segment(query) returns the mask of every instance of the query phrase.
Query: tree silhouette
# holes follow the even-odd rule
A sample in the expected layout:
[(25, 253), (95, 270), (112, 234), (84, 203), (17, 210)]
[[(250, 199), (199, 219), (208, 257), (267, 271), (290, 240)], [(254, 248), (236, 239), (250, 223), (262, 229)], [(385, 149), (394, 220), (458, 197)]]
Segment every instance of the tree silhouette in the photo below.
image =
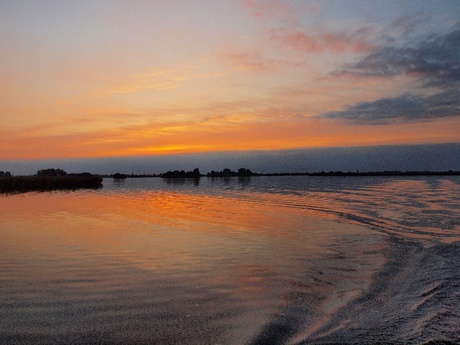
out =
[(68, 174), (62, 169), (57, 169), (52, 168), (48, 169), (44, 169), (37, 171), (37, 176), (65, 176)]

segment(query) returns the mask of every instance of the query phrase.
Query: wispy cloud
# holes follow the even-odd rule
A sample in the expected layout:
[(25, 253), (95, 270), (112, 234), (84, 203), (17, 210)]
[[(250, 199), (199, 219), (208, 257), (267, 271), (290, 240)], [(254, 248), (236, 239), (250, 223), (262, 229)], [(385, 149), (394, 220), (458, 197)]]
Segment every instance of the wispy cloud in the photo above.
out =
[(294, 64), (294, 62), (278, 59), (264, 57), (261, 53), (253, 52), (255, 53), (240, 53), (237, 52), (233, 53), (229, 53), (223, 55), (224, 60), (238, 70), (244, 71), (263, 72), (272, 72), (281, 66), (290, 65)]
[(140, 92), (151, 90), (163, 90), (179, 88), (186, 83), (192, 80), (214, 78), (221, 77), (226, 74), (222, 72), (214, 72), (204, 71), (205, 67), (204, 64), (199, 65), (193, 64), (191, 65), (175, 66), (167, 69), (153, 70), (127, 76), (122, 80), (116, 83), (110, 88), (104, 91), (103, 94), (110, 95), (124, 94)]
[(290, 18), (290, 20), (294, 20), (294, 16), (292, 7), (288, 2), (280, 0), (243, 0), (242, 2), (243, 8), (250, 11), (252, 16), (257, 19), (271, 21), (281, 18)]
[(460, 29), (455, 28), (445, 34), (429, 37), (419, 41), (411, 47), (384, 46), (373, 51), (354, 63), (345, 65), (333, 74), (363, 77), (383, 77), (390, 78), (398, 76), (407, 76), (413, 78), (421, 88), (419, 94), (406, 94), (391, 98), (384, 98), (369, 102), (365, 102), (353, 105), (342, 111), (330, 112), (320, 115), (320, 117), (337, 119), (356, 124), (380, 124), (425, 121), (448, 116), (460, 116), (460, 53)]
[(365, 39), (364, 30), (359, 30), (353, 33), (348, 33), (344, 32), (338, 33), (327, 32), (319, 33), (309, 33), (299, 30), (293, 31), (285, 29), (270, 29), (270, 40), (285, 46), (291, 49), (306, 53), (322, 53), (326, 52), (341, 53), (349, 51), (357, 53), (366, 52), (376, 47)]
[(411, 34), (424, 23), (428, 22), (430, 17), (426, 14), (418, 13), (417, 14), (407, 15), (402, 15), (395, 18), (391, 23), (389, 29), (390, 30), (399, 37), (403, 36), (407, 36)]

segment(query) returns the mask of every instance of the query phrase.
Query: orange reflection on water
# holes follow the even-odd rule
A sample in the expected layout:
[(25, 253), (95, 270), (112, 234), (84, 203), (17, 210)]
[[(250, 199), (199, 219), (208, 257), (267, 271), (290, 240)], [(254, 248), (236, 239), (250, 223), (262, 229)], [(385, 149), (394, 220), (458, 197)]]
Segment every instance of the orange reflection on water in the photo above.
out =
[[(225, 254), (236, 260), (240, 252), (245, 252), (250, 247), (251, 255), (261, 257), (281, 246), (289, 246), (291, 251), (317, 251), (337, 236), (337, 232), (344, 234), (358, 230), (350, 225), (332, 223), (313, 216), (310, 212), (282, 207), (275, 202), (276, 196), (265, 195), (262, 202), (238, 198), (159, 191), (142, 191), (125, 195), (94, 192), (70, 193), (41, 193), (1, 197), (0, 204), (6, 215), (0, 222), (3, 233), (14, 247), (57, 255), (70, 255), (78, 249), (93, 255), (117, 255), (124, 260), (130, 259), (151, 269), (165, 268), (190, 263), (203, 257), (221, 257)], [(282, 260), (274, 253), (275, 260)]]

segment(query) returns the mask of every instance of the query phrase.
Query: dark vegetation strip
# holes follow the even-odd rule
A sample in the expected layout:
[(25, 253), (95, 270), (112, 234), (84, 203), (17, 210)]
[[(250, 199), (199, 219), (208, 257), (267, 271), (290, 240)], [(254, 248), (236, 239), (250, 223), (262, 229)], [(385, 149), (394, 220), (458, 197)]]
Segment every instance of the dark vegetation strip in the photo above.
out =
[(325, 172), (301, 172), (293, 173), (289, 172), (275, 173), (257, 173), (253, 172), (249, 169), (243, 168), (238, 169), (238, 171), (233, 171), (227, 168), (221, 171), (212, 171), (202, 175), (199, 170), (195, 169), (192, 171), (176, 170), (158, 174), (144, 174), (140, 175), (134, 174), (126, 174), (118, 173), (111, 175), (103, 175), (103, 177), (118, 179), (132, 178), (155, 177), (159, 177), (167, 179), (177, 178), (182, 179), (182, 178), (219, 177), (239, 177), (262, 176), (344, 176), (424, 176), (460, 176), (460, 171), (396, 171), (358, 172), (360, 171), (352, 172), (333, 171)]
[(72, 190), (83, 189), (97, 189), (102, 187), (102, 177), (86, 173), (80, 174), (72, 174), (57, 176), (41, 176), (37, 175), (31, 176), (18, 176), (0, 177), (0, 193), (20, 193), (32, 191)]

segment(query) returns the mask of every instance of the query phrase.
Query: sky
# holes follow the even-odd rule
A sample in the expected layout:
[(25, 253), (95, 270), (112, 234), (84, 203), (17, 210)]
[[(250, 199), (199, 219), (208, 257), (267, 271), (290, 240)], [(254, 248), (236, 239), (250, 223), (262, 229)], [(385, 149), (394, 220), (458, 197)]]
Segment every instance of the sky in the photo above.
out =
[(395, 155), (401, 146), (426, 148), (421, 155), (440, 145), (447, 145), (446, 162), (460, 155), (460, 68), (460, 1), (357, 1), (340, 0), (334, 1), (231, 0), (149, 1), (21, 1), (0, 0), (0, 165), (12, 167), (39, 161), (97, 159), (118, 161), (122, 158), (168, 160), (164, 156), (200, 158), (263, 153), (264, 157), (291, 157), (292, 150), (309, 154), (332, 152), (332, 148), (357, 152), (362, 148), (390, 148)]

